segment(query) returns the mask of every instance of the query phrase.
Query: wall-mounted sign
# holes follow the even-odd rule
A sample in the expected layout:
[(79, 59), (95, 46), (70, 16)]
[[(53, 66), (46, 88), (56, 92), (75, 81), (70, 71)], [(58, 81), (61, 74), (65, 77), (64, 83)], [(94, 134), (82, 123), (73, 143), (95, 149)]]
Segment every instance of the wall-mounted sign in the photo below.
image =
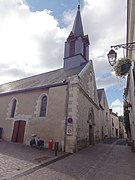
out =
[(66, 130), (67, 134), (68, 135), (73, 135), (73, 126), (71, 125), (67, 125), (67, 132)]
[(73, 122), (73, 119), (70, 117), (67, 118), (67, 123), (70, 124), (74, 123)]

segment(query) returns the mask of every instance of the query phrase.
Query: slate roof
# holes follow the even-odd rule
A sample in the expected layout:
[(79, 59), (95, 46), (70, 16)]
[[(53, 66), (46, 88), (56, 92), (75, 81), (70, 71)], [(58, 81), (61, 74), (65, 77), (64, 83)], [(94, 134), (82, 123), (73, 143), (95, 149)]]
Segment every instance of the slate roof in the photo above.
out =
[(63, 68), (56, 70), (41, 74), (40, 74), (33, 76), (22, 79), (15, 81), (0, 85), (0, 96), (1, 94), (17, 92), (21, 91), (37, 89), (41, 88), (45, 88), (65, 84), (67, 83), (67, 78), (73, 75), (79, 74), (79, 73), (83, 68), (86, 65), (82, 65), (82, 66), (68, 70), (64, 70)]
[(80, 11), (80, 6), (78, 6), (78, 8), (76, 16), (73, 27), (72, 31), (75, 36), (79, 37), (80, 36), (84, 36), (83, 28), (82, 23)]

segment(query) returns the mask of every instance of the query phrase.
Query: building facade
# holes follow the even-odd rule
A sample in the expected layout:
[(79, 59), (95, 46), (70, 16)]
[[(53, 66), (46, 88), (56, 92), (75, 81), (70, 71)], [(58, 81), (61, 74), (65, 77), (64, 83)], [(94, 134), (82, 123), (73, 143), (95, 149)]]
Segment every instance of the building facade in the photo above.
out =
[[(129, 142), (130, 140), (132, 145), (132, 150), (135, 151), (135, 51), (128, 51), (127, 49), (127, 58), (132, 59), (132, 64), (127, 80), (127, 85), (124, 93), (125, 97), (124, 115), (125, 115), (126, 130)], [(135, 42), (135, 1), (133, 0), (128, 0), (127, 3), (127, 43), (134, 42)]]
[[(119, 118), (117, 114), (117, 113), (112, 112), (112, 109), (108, 109), (110, 110), (110, 118), (111, 124), (110, 122), (111, 126), (110, 128), (111, 130), (111, 137), (118, 138), (120, 133), (119, 132), (120, 127), (119, 124)], [(122, 129), (122, 126), (121, 127)]]
[(126, 133), (124, 121), (124, 117), (123, 116), (119, 116), (119, 138), (123, 138), (127, 139), (127, 134)]
[(108, 138), (111, 137), (111, 126), (110, 119), (109, 108), (107, 99), (106, 94), (104, 89), (98, 89), (99, 107), (100, 105), (100, 122), (99, 120), (100, 124), (100, 139)]

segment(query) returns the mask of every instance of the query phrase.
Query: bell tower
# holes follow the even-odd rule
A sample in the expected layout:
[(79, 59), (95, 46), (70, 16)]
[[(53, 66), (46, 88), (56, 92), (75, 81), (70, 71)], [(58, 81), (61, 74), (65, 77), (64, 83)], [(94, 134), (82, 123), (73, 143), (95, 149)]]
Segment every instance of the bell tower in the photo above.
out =
[(74, 68), (82, 65), (83, 64), (88, 62), (89, 60), (89, 40), (88, 35), (84, 35), (84, 33), (82, 23), (80, 11), (80, 5), (78, 5), (78, 8), (76, 16), (72, 30), (67, 39), (65, 43), (64, 61), (64, 69), (66, 70)]

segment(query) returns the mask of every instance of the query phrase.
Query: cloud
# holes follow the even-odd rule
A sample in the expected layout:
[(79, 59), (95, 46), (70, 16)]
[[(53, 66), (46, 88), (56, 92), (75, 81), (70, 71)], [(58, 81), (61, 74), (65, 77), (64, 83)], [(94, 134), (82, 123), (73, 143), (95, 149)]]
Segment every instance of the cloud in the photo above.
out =
[[(23, 1), (19, 0), (2, 0), (0, 3), (0, 50), (1, 48), (0, 59), (1, 67), (3, 75), (0, 79), (0, 83), (2, 83), (16, 79), (19, 77), (24, 77), (30, 74), (34, 74), (44, 72), (55, 68), (62, 67), (62, 63), (63, 63), (62, 59), (64, 48), (64, 41), (66, 38), (66, 28), (60, 28), (57, 20), (52, 16), (51, 11), (47, 10), (41, 11), (31, 12), (28, 6)], [(20, 71), (18, 73), (14, 71), (15, 69)], [(5, 65), (6, 67), (5, 72), (4, 69)], [(9, 75), (7, 77), (7, 70)]]
[[(0, 83), (2, 83), (31, 75), (40, 73), (59, 68), (63, 66), (64, 43), (70, 32), (72, 28), (74, 19), (75, 18), (76, 10), (66, 10), (63, 14), (63, 19), (58, 20), (53, 16), (51, 11), (46, 9), (42, 11), (36, 11), (32, 12), (27, 4), (25, 0), (0, 0), (0, 47), (1, 51), (0, 56), (0, 63), (1, 73)], [(110, 49), (110, 46), (116, 44), (123, 43), (125, 39), (126, 1), (121, 0), (117, 0), (117, 6), (115, 0), (102, 0), (102, 4), (100, 0), (84, 0), (84, 5), (81, 10), (82, 19), (84, 27), (84, 32), (89, 35), (90, 43), (90, 57), (93, 61), (96, 77), (98, 89), (103, 87), (106, 89), (115, 86), (119, 87), (119, 81), (114, 75), (112, 69), (108, 63), (106, 55)], [(59, 21), (63, 21), (65, 26), (61, 27), (59, 23)]]
[(117, 100), (113, 101), (110, 107), (113, 111), (115, 114), (117, 112), (119, 116), (123, 115), (123, 101), (122, 103), (119, 99), (115, 99)]

